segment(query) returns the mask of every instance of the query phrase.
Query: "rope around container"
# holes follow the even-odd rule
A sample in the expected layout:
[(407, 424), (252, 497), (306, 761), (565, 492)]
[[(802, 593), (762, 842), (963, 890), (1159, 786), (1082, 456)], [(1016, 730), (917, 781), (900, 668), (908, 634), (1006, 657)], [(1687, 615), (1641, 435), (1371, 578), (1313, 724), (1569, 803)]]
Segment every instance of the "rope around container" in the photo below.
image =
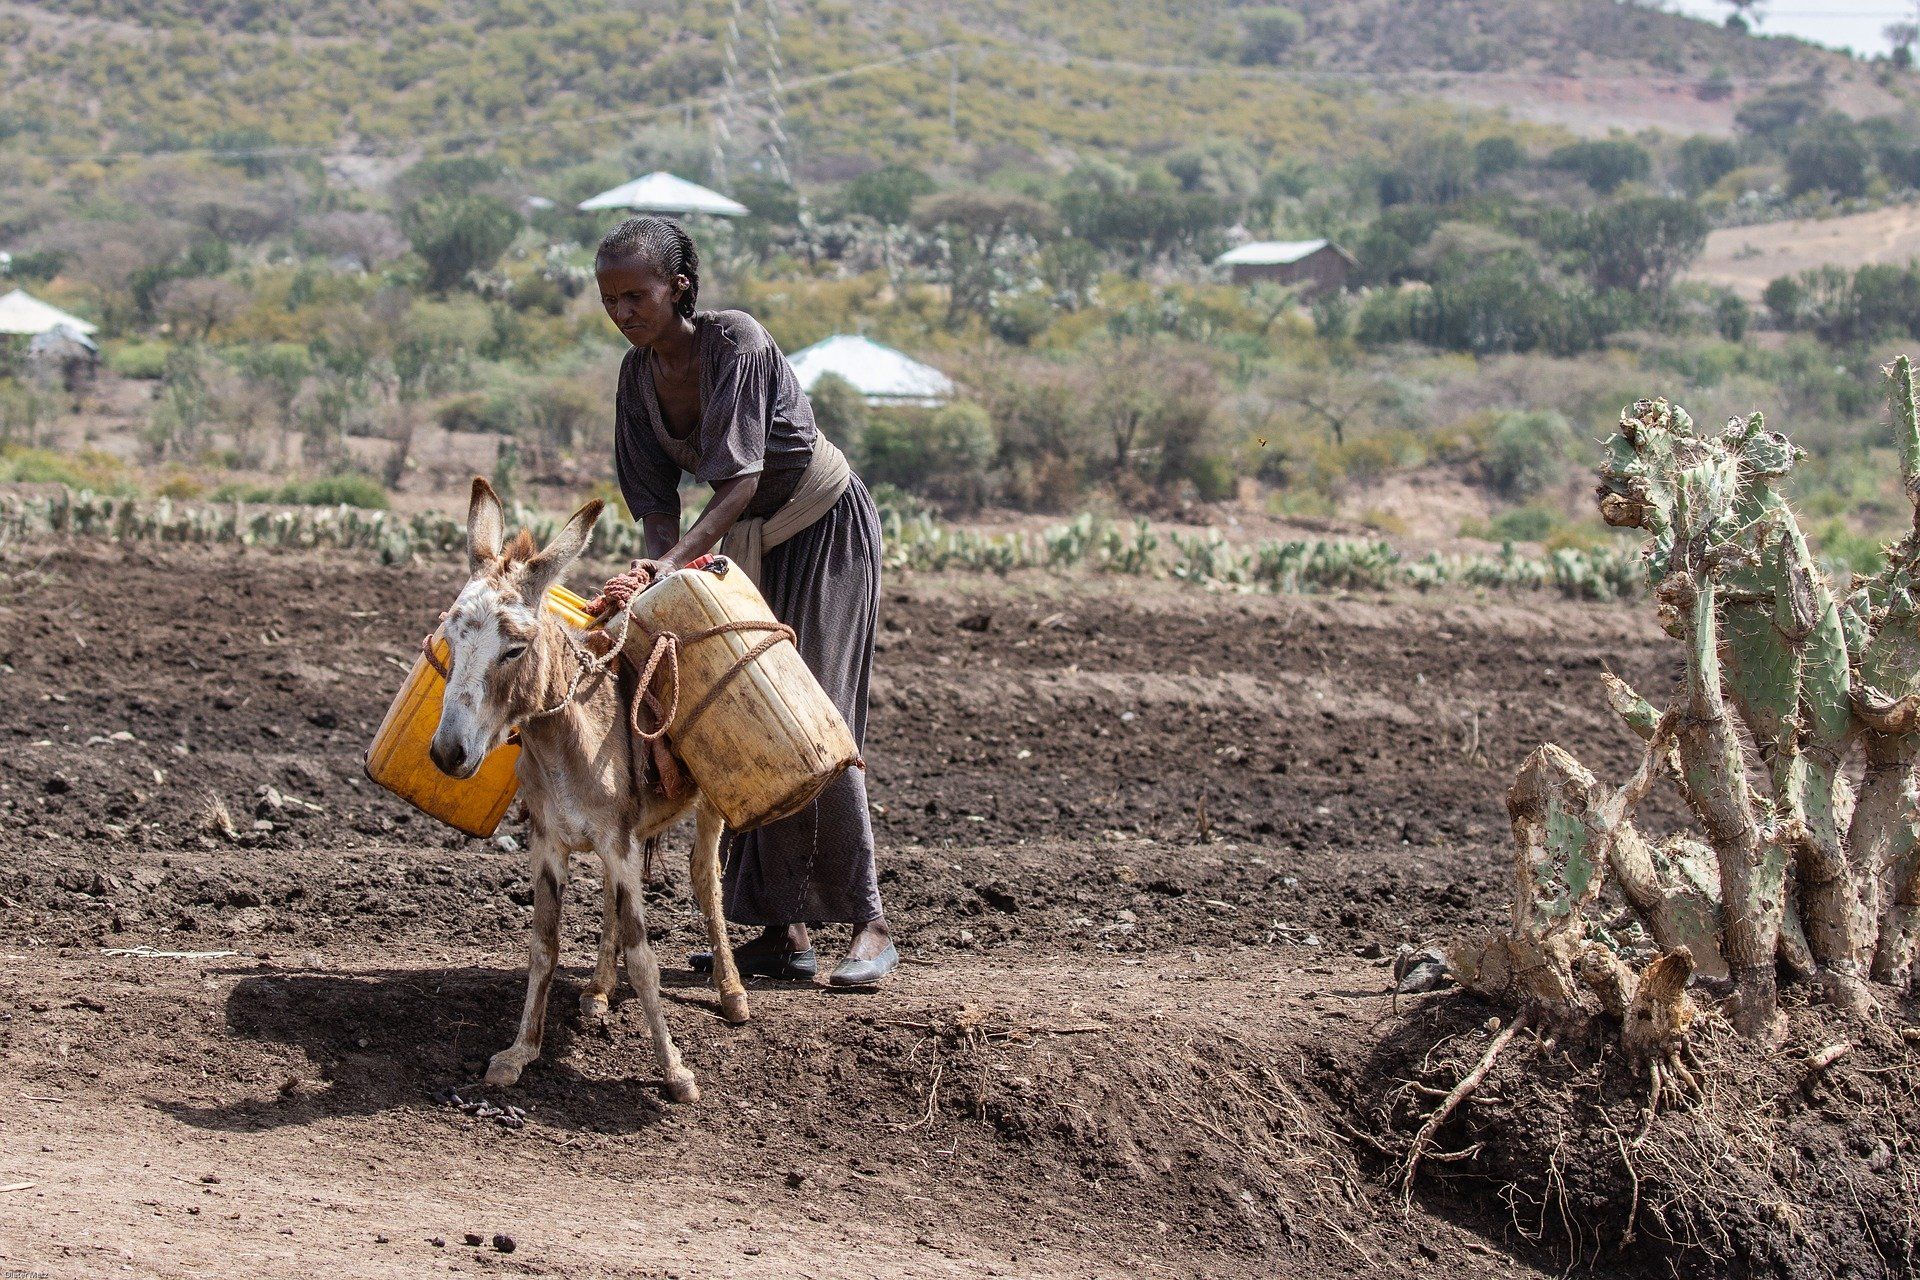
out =
[[(639, 739), (650, 744), (664, 736), (675, 721), (679, 708), (679, 652), (682, 648), (726, 633), (770, 632), (747, 649), (708, 689), (679, 727), (686, 733), (708, 711), (729, 683), (754, 661), (783, 640), (797, 642), (793, 628), (777, 621), (738, 620), (682, 636), (673, 632), (662, 632), (655, 639), (642, 672), (630, 710), (630, 728)], [(631, 601), (619, 611), (619, 631), (605, 656), (597, 657), (586, 650), (569, 626), (561, 624), (561, 635), (576, 661), (576, 669), (564, 695), (557, 702), (526, 717), (527, 722), (556, 714), (574, 701), (588, 676), (603, 675), (622, 656), (632, 622)], [(658, 727), (650, 732), (641, 728), (639, 716), (645, 696), (662, 661), (666, 661), (673, 699), (662, 714)], [(434, 642), (440, 635), (439, 628), (423, 637), (420, 648), (426, 661), (447, 683), (451, 680), (450, 667), (438, 657)]]
[(712, 684), (679, 726), (683, 734), (690, 730), (713, 704), (728, 684), (756, 659), (782, 641), (796, 641), (795, 631), (785, 623), (757, 620), (741, 620), (727, 623), (683, 636), (666, 631), (656, 637), (638, 684), (638, 690), (643, 694), (650, 689), (654, 673), (663, 659), (669, 663), (669, 675), (673, 685), (671, 703), (662, 711), (658, 728), (647, 732), (640, 727), (639, 714), (644, 698), (636, 697), (630, 710), (630, 728), (639, 739), (650, 743), (658, 740), (673, 726), (679, 710), (679, 649), (724, 634), (756, 631), (771, 633), (751, 646)]

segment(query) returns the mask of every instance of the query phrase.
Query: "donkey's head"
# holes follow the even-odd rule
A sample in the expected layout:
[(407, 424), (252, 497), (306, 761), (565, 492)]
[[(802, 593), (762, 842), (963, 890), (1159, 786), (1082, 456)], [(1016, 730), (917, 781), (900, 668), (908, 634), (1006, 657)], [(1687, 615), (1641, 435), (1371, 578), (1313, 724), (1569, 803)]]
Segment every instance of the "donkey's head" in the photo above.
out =
[(596, 499), (582, 506), (543, 550), (525, 529), (506, 542), (502, 502), (486, 479), (474, 478), (467, 526), (471, 576), (446, 616), (441, 630), (449, 646), (449, 675), (440, 719), (429, 753), (439, 770), (456, 778), (470, 777), (516, 725), (540, 708), (553, 681), (554, 645), (543, 645), (540, 612), (546, 593), (585, 548), (604, 504)]

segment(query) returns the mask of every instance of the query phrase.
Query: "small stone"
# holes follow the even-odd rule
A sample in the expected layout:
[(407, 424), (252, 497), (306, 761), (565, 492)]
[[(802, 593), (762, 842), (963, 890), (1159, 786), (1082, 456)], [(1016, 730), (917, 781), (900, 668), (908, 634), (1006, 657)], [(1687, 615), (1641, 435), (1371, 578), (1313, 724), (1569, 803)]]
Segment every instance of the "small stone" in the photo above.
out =
[(516, 1241), (508, 1234), (495, 1234), (492, 1238), (493, 1247), (501, 1253), (506, 1254), (513, 1253), (517, 1247)]
[(44, 784), (45, 791), (49, 794), (58, 795), (67, 793), (71, 787), (70, 781), (65, 778), (55, 775), (47, 779)]
[(785, 1177), (786, 1185), (792, 1189), (798, 1189), (806, 1183), (807, 1175), (802, 1171), (796, 1169), (787, 1171)]
[(376, 1234), (374, 1238), (376, 1244), (386, 1244), (390, 1242), (389, 1237), (383, 1234)]
[(493, 843), (501, 850), (508, 853), (518, 852), (520, 846), (517, 840), (509, 834), (502, 834), (495, 837)]
[(200, 1179), (201, 1183), (211, 1185), (220, 1183), (221, 1179), (218, 1175), (212, 1174), (203, 1174)]
[(445, 1241), (443, 1237), (436, 1236), (430, 1237), (427, 1241), (431, 1247), (441, 1248), (445, 1247)]
[(1357, 955), (1362, 958), (1373, 960), (1384, 958), (1386, 953), (1384, 944), (1376, 940), (1364, 944), (1357, 949)]
[(464, 1234), (464, 1243), (469, 1246), (479, 1246), (483, 1244), (484, 1240), (483, 1236), (479, 1233), (475, 1233), (469, 1232)]

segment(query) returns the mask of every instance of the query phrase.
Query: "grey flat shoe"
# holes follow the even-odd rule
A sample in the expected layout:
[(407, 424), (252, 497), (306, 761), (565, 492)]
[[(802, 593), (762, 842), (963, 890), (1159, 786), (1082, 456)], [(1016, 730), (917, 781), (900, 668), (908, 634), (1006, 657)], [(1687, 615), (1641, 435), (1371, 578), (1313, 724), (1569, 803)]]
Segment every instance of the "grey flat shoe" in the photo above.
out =
[(838, 987), (855, 987), (876, 985), (900, 964), (900, 956), (896, 946), (891, 942), (879, 956), (868, 960), (845, 959), (833, 970), (828, 979), (830, 985)]

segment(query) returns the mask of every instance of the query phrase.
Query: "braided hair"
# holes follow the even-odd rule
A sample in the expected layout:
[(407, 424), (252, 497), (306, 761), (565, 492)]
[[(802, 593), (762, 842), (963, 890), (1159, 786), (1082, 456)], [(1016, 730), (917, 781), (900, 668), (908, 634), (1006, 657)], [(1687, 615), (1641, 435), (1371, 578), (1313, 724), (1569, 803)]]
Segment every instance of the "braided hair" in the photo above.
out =
[(636, 256), (645, 260), (670, 281), (677, 275), (685, 275), (691, 283), (675, 302), (676, 313), (686, 318), (693, 315), (699, 287), (699, 263), (697, 251), (691, 239), (680, 225), (671, 219), (650, 215), (628, 218), (606, 234), (599, 244), (596, 257), (597, 262), (608, 263)]

